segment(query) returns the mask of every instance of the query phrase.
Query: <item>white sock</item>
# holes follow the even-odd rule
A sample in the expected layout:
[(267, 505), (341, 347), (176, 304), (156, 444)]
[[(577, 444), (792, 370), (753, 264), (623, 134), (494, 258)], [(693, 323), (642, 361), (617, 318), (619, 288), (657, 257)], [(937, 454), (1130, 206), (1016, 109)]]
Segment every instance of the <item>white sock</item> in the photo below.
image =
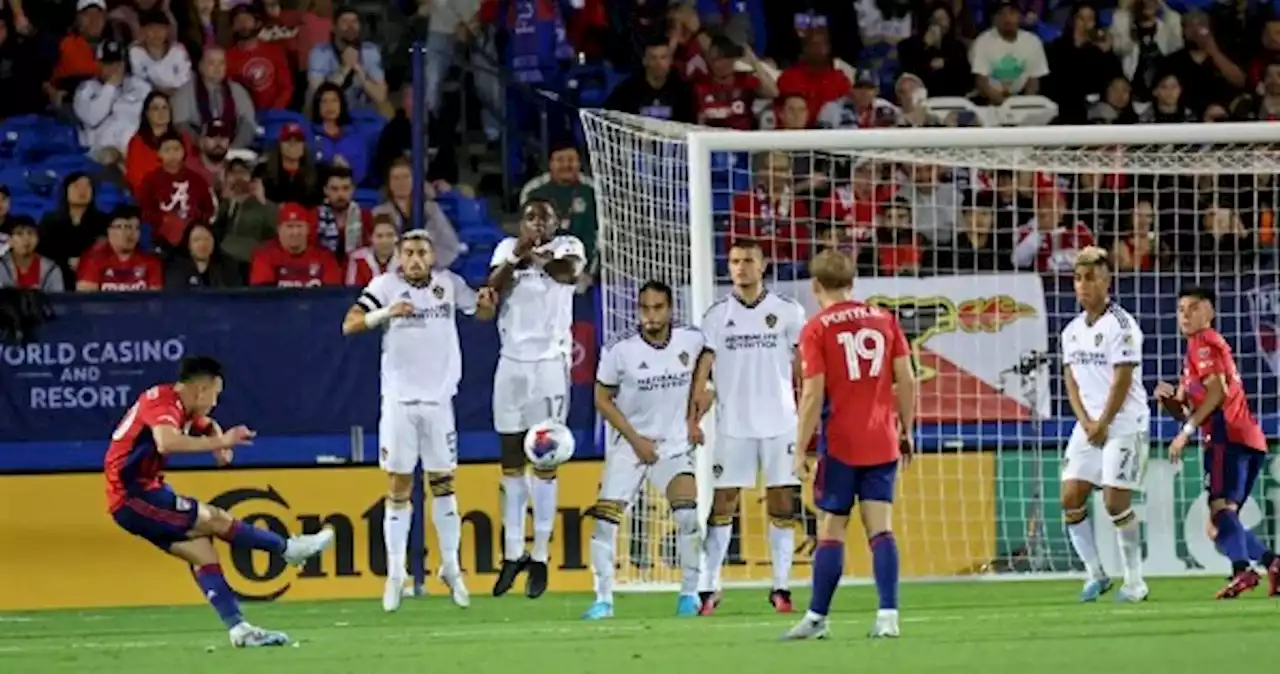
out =
[(590, 542), (590, 558), (595, 581), (596, 601), (613, 604), (613, 587), (615, 572), (615, 550), (618, 525), (596, 517)]
[(549, 546), (557, 513), (558, 493), (558, 481), (554, 478), (547, 480), (535, 475), (532, 479), (532, 496), (534, 535), (533, 547), (531, 556), (534, 561), (548, 562)]
[(1089, 578), (1094, 579), (1102, 578), (1104, 574), (1102, 570), (1091, 521), (1087, 518), (1077, 523), (1067, 525), (1068, 535), (1074, 549), (1084, 564)]
[(779, 527), (770, 521), (768, 535), (773, 578), (773, 590), (785, 590), (789, 588), (789, 579), (793, 562), (795, 547), (795, 528), (791, 526)]
[(406, 565), (407, 549), (413, 513), (413, 507), (411, 502), (395, 502), (388, 499), (385, 503), (384, 512), (384, 542), (386, 551), (388, 576), (394, 578), (404, 578), (406, 574)]
[(673, 516), (676, 526), (676, 545), (682, 572), (681, 579), (681, 595), (695, 595), (698, 589), (700, 566), (700, 555), (699, 524), (696, 508), (680, 508), (673, 510)]
[(731, 525), (708, 526), (706, 539), (703, 546), (704, 558), (704, 567), (701, 575), (700, 590), (705, 591), (717, 591), (720, 587), (720, 577), (721, 569), (728, 551), (732, 529)]
[(455, 574), (460, 570), (459, 556), (461, 527), (456, 495), (450, 494), (446, 496), (433, 497), (431, 506), (433, 523), (437, 534), (442, 566), (444, 571)]
[(1113, 522), (1127, 517), (1131, 520), (1123, 526), (1116, 524), (1117, 535), (1121, 560), (1124, 567), (1124, 585), (1138, 585), (1142, 583), (1142, 555), (1140, 534), (1141, 530), (1140, 523), (1130, 508), (1125, 511), (1117, 516), (1113, 516)]
[(525, 523), (529, 492), (528, 477), (523, 474), (517, 476), (504, 475), (501, 482), (503, 489), (502, 522), (504, 529), (504, 559), (510, 561), (519, 560), (525, 553)]

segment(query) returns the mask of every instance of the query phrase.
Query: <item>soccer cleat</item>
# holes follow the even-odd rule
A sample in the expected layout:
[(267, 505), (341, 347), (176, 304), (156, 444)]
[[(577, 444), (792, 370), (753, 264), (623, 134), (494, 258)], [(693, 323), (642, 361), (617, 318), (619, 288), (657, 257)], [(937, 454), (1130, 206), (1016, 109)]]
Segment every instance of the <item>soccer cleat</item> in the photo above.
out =
[(1086, 582), (1079, 596), (1080, 602), (1092, 602), (1096, 600), (1111, 589), (1112, 583), (1110, 579), (1105, 576), (1101, 578), (1091, 579)]
[(898, 614), (897, 610), (879, 610), (875, 621), (872, 628), (868, 634), (869, 638), (895, 638), (899, 637), (899, 629)]
[(460, 571), (449, 571), (442, 568), (439, 572), (438, 576), (450, 591), (451, 599), (455, 605), (461, 608), (469, 608), (470, 604), (470, 598), (469, 593), (462, 578)]
[(826, 618), (822, 616), (807, 615), (782, 636), (782, 640), (798, 640), (825, 639), (830, 635)]
[(528, 598), (533, 599), (538, 598), (544, 594), (547, 588), (548, 578), (548, 567), (546, 561), (535, 561), (531, 560), (527, 565), (528, 573), (526, 578), (525, 593)]
[(525, 570), (530, 561), (528, 553), (516, 560), (504, 560), (496, 581), (492, 591), (493, 597), (499, 597), (505, 595), (512, 587), (519, 574)]
[(769, 602), (777, 613), (790, 613), (794, 610), (791, 600), (791, 594), (789, 590), (781, 589), (776, 589), (770, 592), (769, 598)]
[(1269, 585), (1268, 596), (1273, 597), (1280, 595), (1280, 556), (1272, 561), (1267, 570)]
[(700, 609), (700, 602), (698, 597), (693, 595), (680, 595), (677, 602), (676, 612), (676, 616), (681, 617), (685, 617), (698, 616)]
[(710, 616), (717, 610), (722, 598), (722, 593), (718, 590), (714, 591), (705, 591), (699, 592), (699, 596), (701, 603), (699, 611), (699, 616)]
[(286, 548), (282, 556), (289, 565), (299, 565), (328, 548), (334, 540), (334, 532), (332, 528), (326, 527), (318, 533), (292, 537), (287, 542)]
[(254, 626), (242, 621), (230, 630), (229, 635), (231, 643), (235, 648), (252, 648), (261, 647), (284, 646), (290, 643), (287, 635), (282, 632), (266, 630)]
[(1124, 584), (1117, 593), (1115, 600), (1118, 603), (1141, 603), (1147, 599), (1149, 592), (1148, 586), (1144, 583), (1132, 584)]
[(391, 575), (389, 575), (385, 582), (382, 603), (385, 612), (396, 612), (400, 606), (404, 591), (404, 578)]
[(610, 602), (597, 601), (592, 604), (582, 616), (582, 620), (601, 620), (608, 619), (613, 617), (613, 606)]
[(1260, 583), (1260, 578), (1258, 574), (1251, 569), (1247, 569), (1235, 575), (1225, 588), (1219, 591), (1215, 596), (1216, 599), (1233, 599), (1254, 588)]

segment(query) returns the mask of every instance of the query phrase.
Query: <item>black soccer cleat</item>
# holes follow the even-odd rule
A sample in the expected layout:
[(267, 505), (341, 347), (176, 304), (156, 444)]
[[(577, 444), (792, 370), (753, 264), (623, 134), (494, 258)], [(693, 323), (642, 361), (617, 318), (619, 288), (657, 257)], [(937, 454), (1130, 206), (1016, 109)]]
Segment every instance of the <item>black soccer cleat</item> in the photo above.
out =
[(547, 589), (548, 577), (548, 567), (546, 562), (530, 560), (527, 563), (527, 573), (525, 591), (527, 597), (531, 599), (536, 599), (543, 595)]
[(526, 569), (530, 563), (530, 558), (527, 553), (517, 560), (504, 560), (496, 581), (492, 591), (493, 597), (500, 597), (506, 594), (513, 586), (518, 575)]

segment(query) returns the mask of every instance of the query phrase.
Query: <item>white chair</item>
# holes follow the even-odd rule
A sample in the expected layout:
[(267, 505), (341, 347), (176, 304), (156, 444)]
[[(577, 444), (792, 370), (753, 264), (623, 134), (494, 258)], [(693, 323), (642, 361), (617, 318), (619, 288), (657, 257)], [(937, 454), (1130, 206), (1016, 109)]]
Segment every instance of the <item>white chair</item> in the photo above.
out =
[(995, 117), (989, 108), (978, 106), (968, 98), (960, 97), (929, 97), (921, 103), (930, 114), (945, 120), (953, 113), (971, 113), (981, 126), (993, 126), (996, 122)]
[(1058, 106), (1055, 102), (1044, 96), (1036, 95), (1032, 96), (1013, 96), (1006, 100), (998, 109), (996, 113), (999, 125), (1004, 126), (1043, 126), (1051, 124), (1058, 114), (1059, 110)]

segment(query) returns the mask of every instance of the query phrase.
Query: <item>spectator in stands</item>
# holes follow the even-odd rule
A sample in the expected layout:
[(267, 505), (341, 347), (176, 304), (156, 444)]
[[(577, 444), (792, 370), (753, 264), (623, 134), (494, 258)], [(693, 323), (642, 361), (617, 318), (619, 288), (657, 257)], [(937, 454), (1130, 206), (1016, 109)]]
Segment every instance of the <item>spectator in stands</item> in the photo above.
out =
[(1176, 74), (1170, 72), (1158, 77), (1152, 98), (1152, 104), (1143, 110), (1140, 116), (1140, 121), (1146, 123), (1191, 123), (1196, 121), (1196, 117), (1191, 110), (1182, 104), (1182, 88)]
[(861, 160), (853, 166), (851, 182), (835, 188), (822, 206), (819, 215), (819, 221), (841, 223), (853, 230), (856, 239), (860, 244), (871, 240), (876, 216), (882, 205), (892, 199), (897, 189), (893, 182), (882, 178), (885, 166), (872, 160)]
[[(836, 61), (845, 65), (859, 63), (862, 53), (861, 34), (854, 3), (848, 0), (790, 0), (782, 2), (763, 2), (767, 25), (773, 28), (768, 38), (767, 54), (783, 65), (793, 64), (798, 53), (803, 61), (804, 42), (815, 32), (829, 33), (841, 37), (833, 47)], [(855, 74), (850, 70), (846, 74), (851, 79)], [(815, 112), (821, 105), (810, 106)]]
[(205, 50), (230, 43), (231, 33), (229, 15), (223, 11), (221, 0), (191, 0), (188, 5), (188, 13), (185, 19), (181, 16), (175, 17), (186, 23), (183, 39), (189, 48), (193, 59), (202, 59)]
[(1011, 232), (1031, 220), (1034, 215), (1033, 199), (1019, 187), (1019, 174), (1012, 171), (996, 171), (994, 178), (994, 194), (996, 218), (996, 231)]
[(74, 112), (81, 125), (80, 143), (88, 147), (93, 160), (105, 165), (117, 165), (123, 158), (130, 140), (138, 129), (149, 99), (150, 87), (145, 81), (127, 74), (123, 46), (116, 42), (109, 41), (102, 44), (99, 73), (97, 77), (83, 81), (75, 91)]
[[(712, 40), (708, 55), (709, 74), (692, 83), (698, 123), (710, 126), (750, 131), (755, 125), (754, 106), (757, 99), (768, 100), (777, 96), (778, 88), (773, 76), (750, 49), (743, 49), (724, 36), (717, 36)], [(741, 58), (754, 69), (751, 73), (738, 72), (737, 65)]]
[(957, 273), (1000, 271), (1010, 271), (1014, 269), (1009, 253), (1013, 248), (1011, 230), (1000, 230), (996, 228), (995, 208), (996, 204), (993, 193), (988, 191), (970, 190), (964, 196), (962, 211), (962, 224), (950, 249), (938, 259), (938, 269)]
[(0, 254), (0, 288), (13, 288), (37, 290), (47, 293), (59, 293), (65, 290), (63, 272), (55, 262), (38, 254), (39, 234), (35, 221), (27, 216), (13, 216), (0, 225), (0, 233), (8, 236), (8, 250)]
[(1156, 243), (1153, 228), (1155, 216), (1154, 207), (1148, 198), (1139, 198), (1134, 202), (1126, 222), (1120, 229), (1109, 247), (1115, 269), (1121, 271), (1136, 271), (1153, 269), (1156, 265), (1160, 246)]
[(1183, 88), (1184, 104), (1197, 114), (1201, 114), (1211, 102), (1225, 103), (1233, 99), (1245, 82), (1245, 73), (1218, 45), (1206, 14), (1197, 10), (1188, 13), (1182, 20), (1185, 46), (1167, 57), (1161, 67), (1176, 75)]
[(889, 54), (902, 42), (913, 34), (912, 0), (855, 0), (854, 5), (864, 50), (875, 55)]
[(348, 168), (337, 166), (331, 169), (325, 179), (323, 189), (324, 201), (316, 210), (314, 243), (333, 254), (339, 262), (344, 262), (354, 250), (368, 244), (372, 223), (370, 214), (354, 201), (355, 184), (352, 172)]
[(1121, 74), (1118, 60), (1112, 52), (1112, 34), (1097, 25), (1097, 11), (1092, 5), (1080, 3), (1074, 6), (1068, 20), (1067, 31), (1047, 48), (1046, 54), (1051, 74), (1045, 82), (1045, 93), (1059, 105), (1058, 120), (1064, 123), (1083, 124), (1087, 118), (1088, 100), (1092, 97), (1100, 97), (1109, 82)]
[(571, 143), (561, 143), (551, 148), (548, 172), (530, 181), (521, 192), (521, 203), (525, 203), (529, 198), (542, 198), (553, 204), (562, 219), (559, 231), (570, 233), (584, 243), (589, 266), (594, 267), (596, 259), (598, 228), (596, 192), (593, 181), (581, 171), (581, 161), (578, 149)]
[(227, 78), (242, 85), (249, 94), (256, 112), (288, 109), (294, 98), (294, 76), (284, 49), (277, 44), (260, 40), (260, 24), (256, 11), (251, 5), (236, 5), (231, 11), (233, 44), (225, 53)]
[(790, 158), (783, 152), (761, 152), (752, 157), (755, 170), (755, 185), (750, 191), (735, 195), (732, 200), (730, 222), (731, 240), (754, 239), (760, 243), (767, 262), (797, 262), (810, 260), (812, 235), (810, 212), (807, 200), (797, 198), (794, 192)]
[(76, 290), (84, 292), (109, 292), (159, 290), (163, 284), (163, 272), (161, 262), (156, 256), (138, 249), (140, 230), (139, 211), (131, 206), (121, 206), (112, 213), (107, 233), (107, 245), (95, 248), (82, 257), (77, 272)]
[(918, 275), (922, 269), (932, 269), (932, 255), (926, 241), (915, 232), (912, 222), (913, 218), (910, 202), (898, 195), (886, 202), (876, 218), (875, 245), (876, 271), (881, 275), (891, 276), (906, 275)]
[(1113, 53), (1119, 57), (1122, 74), (1132, 82), (1143, 98), (1157, 85), (1156, 77), (1165, 58), (1183, 48), (1184, 44), (1182, 18), (1178, 12), (1167, 6), (1163, 0), (1120, 0), (1112, 18), (1112, 22), (1109, 30)]
[(942, 181), (942, 168), (933, 164), (915, 162), (906, 166), (899, 194), (905, 200), (914, 216), (914, 231), (936, 245), (952, 242), (956, 234), (958, 215), (956, 211), (961, 196), (953, 183)]
[(364, 182), (368, 169), (369, 158), (368, 154), (369, 140), (359, 133), (353, 126), (346, 99), (340, 86), (325, 81), (316, 91), (312, 99), (310, 118), (312, 122), (317, 161), (322, 165), (342, 166), (349, 169), (358, 185)]
[(880, 84), (876, 75), (867, 69), (858, 72), (852, 87), (847, 95), (825, 104), (819, 113), (817, 123), (819, 128), (832, 129), (881, 128), (899, 126), (902, 111), (897, 106), (879, 96)]
[(58, 50), (59, 54), (48, 91), (54, 104), (61, 105), (62, 99), (70, 92), (76, 91), (81, 83), (100, 76), (99, 52), (105, 46), (104, 37), (106, 26), (106, 0), (77, 0), (76, 15), (73, 31), (61, 39)]
[(1250, 266), (1255, 256), (1256, 246), (1253, 235), (1244, 225), (1239, 215), (1227, 207), (1220, 205), (1213, 205), (1205, 210), (1201, 232), (1198, 243), (1182, 250), (1195, 252), (1189, 261), (1195, 268), (1209, 270), (1233, 270)]
[(86, 173), (74, 172), (67, 175), (63, 181), (57, 207), (44, 214), (40, 224), (39, 254), (51, 259), (61, 267), (65, 279), (73, 279), (81, 257), (101, 239), (105, 237), (110, 223), (109, 217), (94, 205), (94, 184)]
[(149, 82), (153, 90), (172, 96), (192, 79), (192, 63), (185, 46), (171, 38), (172, 26), (164, 12), (155, 9), (141, 14), (140, 21), (140, 39), (129, 49), (129, 60), (132, 74)]
[(675, 70), (685, 81), (694, 82), (709, 75), (709, 64), (708, 60), (712, 39), (711, 34), (703, 29), (700, 16), (692, 5), (683, 3), (672, 3), (667, 10), (667, 40), (672, 50), (672, 57)]
[(316, 45), (331, 42), (333, 33), (334, 0), (310, 0), (298, 4), (299, 10), (292, 12), (283, 9), (281, 0), (263, 0), (264, 15), (263, 39), (273, 41), (273, 27), (283, 24), (297, 27), (296, 42), (297, 61), (295, 69), (300, 73), (306, 69), (309, 56)]
[(1066, 212), (1065, 196), (1054, 187), (1043, 187), (1039, 189), (1035, 205), (1035, 217), (1027, 224), (1019, 228), (1015, 235), (1016, 242), (1011, 259), (1015, 267), (1022, 269), (1032, 269), (1044, 273), (1071, 274), (1074, 268), (1075, 259), (1079, 250), (1094, 244), (1094, 237), (1087, 227)]
[(832, 56), (829, 32), (824, 28), (809, 28), (805, 33), (799, 61), (783, 71), (778, 81), (778, 88), (782, 94), (799, 94), (805, 98), (810, 114), (809, 124), (813, 125), (817, 123), (819, 113), (825, 105), (848, 95), (852, 85), (853, 75), (848, 75), (839, 68)]
[(125, 160), (125, 175), (133, 192), (137, 194), (141, 192), (143, 183), (161, 164), (160, 151), (160, 139), (171, 133), (178, 134), (189, 154), (191, 147), (190, 139), (174, 124), (171, 104), (168, 97), (161, 92), (151, 91), (146, 97), (136, 125), (136, 133), (129, 139)]
[(1267, 65), (1263, 73), (1262, 82), (1258, 85), (1259, 95), (1254, 96), (1254, 101), (1250, 115), (1251, 119), (1259, 121), (1275, 121), (1280, 120), (1280, 60)]
[(924, 88), (932, 95), (942, 97), (967, 95), (972, 89), (972, 77), (966, 48), (959, 35), (959, 28), (954, 19), (950, 5), (943, 0), (931, 4), (922, 16), (927, 18), (927, 25), (917, 24), (915, 34), (898, 44), (898, 50), (901, 72), (916, 75), (922, 82)]
[(152, 227), (156, 245), (170, 250), (180, 247), (187, 226), (194, 223), (209, 224), (216, 213), (212, 187), (199, 173), (186, 165), (187, 142), (174, 130), (159, 137), (159, 151), (161, 165), (147, 176), (137, 194), (137, 200), (142, 212), (142, 220)]
[(332, 253), (310, 243), (310, 214), (305, 206), (295, 203), (288, 203), (281, 206), (276, 238), (260, 246), (253, 254), (249, 279), (249, 285), (279, 287), (316, 287), (324, 285), (343, 285), (343, 273)]
[(14, 31), (7, 20), (0, 16), (0, 89), (5, 93), (0, 99), (0, 119), (21, 115), (41, 113), (47, 108), (50, 100), (45, 88), (51, 74), (50, 63), (45, 59), (38, 39)]
[(1131, 124), (1139, 121), (1139, 117), (1134, 107), (1131, 99), (1132, 89), (1130, 82), (1121, 75), (1115, 75), (1112, 80), (1108, 83), (1101, 99), (1089, 108), (1087, 121), (1092, 124)]
[(943, 119), (931, 113), (925, 105), (929, 94), (920, 78), (912, 73), (902, 73), (896, 82), (894, 89), (898, 110), (897, 118), (899, 126), (916, 127), (937, 127), (943, 125)]
[(214, 194), (221, 193), (230, 145), (230, 129), (221, 119), (215, 119), (204, 127), (196, 144), (197, 151), (194, 156), (187, 157), (186, 165), (202, 177), (210, 186)]
[(303, 67), (299, 52), (299, 37), (305, 17), (312, 16), (309, 12), (285, 9), (279, 0), (259, 1), (261, 9), (259, 17), (261, 24), (259, 39), (265, 42), (276, 44), (284, 50), (292, 71), (297, 72)]
[(1042, 41), (1033, 33), (1020, 29), (1021, 9), (1014, 0), (995, 0), (994, 5), (992, 26), (974, 40), (970, 54), (970, 60), (977, 90), (981, 97), (993, 105), (1000, 105), (1011, 96), (1040, 94), (1040, 80), (1051, 74)]
[[(406, 158), (394, 160), (385, 178), (384, 193), (386, 200), (373, 209), (372, 218), (389, 217), (399, 235), (413, 228), (412, 217), (413, 179), (412, 166)], [(453, 226), (435, 199), (437, 195), (437, 188), (429, 181), (424, 184), (423, 227), (431, 236), (435, 253), (435, 263), (438, 268), (449, 268), (462, 251), (462, 244)]]
[(605, 108), (622, 112), (678, 122), (693, 123), (696, 119), (692, 90), (688, 84), (672, 70), (672, 49), (662, 36), (654, 36), (645, 47), (642, 71), (631, 75), (615, 88), (604, 104)]
[(377, 45), (371, 42), (362, 41), (360, 16), (353, 8), (339, 8), (334, 14), (333, 41), (317, 45), (310, 53), (308, 67), (308, 92), (313, 95), (325, 82), (336, 84), (344, 91), (347, 102), (352, 110), (370, 110), (388, 113), (388, 90), (382, 65), (382, 57)]
[(228, 162), (213, 227), (216, 239), (220, 241), (219, 248), (224, 255), (238, 264), (241, 270), (240, 276), (246, 276), (253, 253), (262, 244), (275, 238), (279, 214), (277, 205), (268, 201), (262, 193), (262, 184), (260, 180), (254, 180), (251, 166), (242, 159), (235, 159)]
[(419, 15), (427, 18), (425, 38), (428, 55), (425, 73), (425, 94), (422, 99), (430, 116), (438, 115), (441, 109), (441, 91), (461, 48), (468, 50), (473, 71), (473, 81), (476, 95), (482, 101), (481, 120), (486, 139), (495, 143), (501, 136), (501, 125), (496, 111), (500, 111), (503, 105), (500, 80), (489, 75), (497, 61), (493, 47), (480, 37), (482, 32), (477, 15), (480, 5), (479, 0), (461, 0), (445, 3), (423, 1), (418, 1)]
[(197, 222), (188, 227), (181, 244), (166, 264), (164, 288), (171, 291), (180, 291), (201, 288), (229, 288), (243, 285), (243, 280), (239, 269), (234, 261), (222, 254), (217, 245), (214, 232), (209, 224)]
[(130, 43), (138, 39), (141, 33), (141, 20), (144, 15), (153, 11), (159, 11), (164, 17), (169, 27), (170, 39), (177, 39), (177, 26), (176, 21), (169, 9), (169, 0), (128, 0), (124, 2), (113, 2), (107, 15), (108, 29), (115, 37), (126, 43)]
[(1204, 110), (1202, 121), (1206, 123), (1218, 123), (1228, 121), (1229, 117), (1229, 112), (1221, 103), (1210, 103)]
[(762, 119), (761, 128), (775, 128), (779, 130), (801, 130), (812, 128), (809, 123), (810, 116), (806, 98), (801, 94), (793, 92), (779, 97), (765, 114), (772, 113), (773, 125), (766, 124)]
[(307, 151), (305, 131), (297, 123), (289, 123), (280, 128), (277, 146), (266, 154), (261, 165), (263, 169), (262, 179), (267, 199), (278, 204), (289, 202), (308, 204), (317, 204), (320, 190), (319, 174), (311, 154)]
[(239, 83), (228, 79), (226, 52), (216, 45), (205, 48), (200, 60), (198, 76), (194, 77), (171, 98), (173, 122), (190, 134), (195, 134), (215, 120), (221, 121), (231, 132), (232, 147), (239, 149), (250, 147), (256, 139), (257, 125), (254, 103), (247, 89)]
[(1270, 7), (1264, 16), (1265, 22), (1263, 26), (1259, 48), (1254, 54), (1249, 63), (1246, 75), (1246, 91), (1253, 92), (1259, 91), (1263, 82), (1266, 68), (1273, 63), (1280, 61), (1280, 13)]
[[(414, 113), (416, 96), (411, 85), (406, 85), (401, 92), (401, 104), (395, 115), (383, 129), (377, 141), (371, 174), (385, 177), (395, 159), (412, 159), (413, 132), (411, 118)], [(424, 144), (426, 148), (426, 178), (431, 181), (441, 180), (452, 184), (458, 182), (457, 140), (450, 134), (428, 132)], [(435, 123), (436, 118), (430, 118), (428, 122)]]
[[(358, 249), (350, 255), (346, 268), (345, 285), (363, 288), (377, 275), (394, 272), (398, 268), (397, 253), (397, 242), (398, 236), (397, 227), (390, 215), (383, 213), (373, 215), (373, 226), (370, 245)], [(436, 263), (439, 268), (448, 268), (448, 264)]]

